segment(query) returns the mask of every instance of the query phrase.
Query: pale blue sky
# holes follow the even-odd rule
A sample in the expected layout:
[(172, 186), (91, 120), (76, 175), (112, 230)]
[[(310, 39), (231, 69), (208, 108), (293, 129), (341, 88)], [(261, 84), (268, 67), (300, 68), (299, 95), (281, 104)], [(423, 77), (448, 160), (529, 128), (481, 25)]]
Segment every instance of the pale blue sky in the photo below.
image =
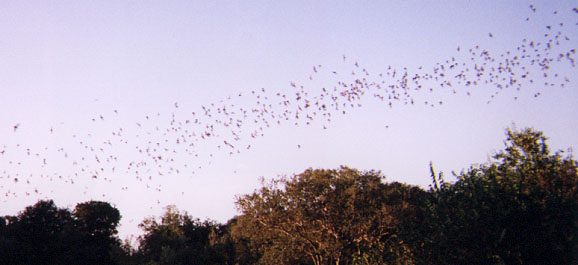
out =
[[(496, 57), (521, 45), (524, 38), (545, 41), (548, 26), (564, 21), (563, 33), (571, 38), (555, 48), (564, 51), (575, 48), (578, 37), (578, 13), (571, 11), (577, 5), (571, 1), (231, 1), (1, 1), (0, 9), (0, 151), (7, 150), (0, 158), (1, 214), (14, 214), (39, 199), (53, 198), (59, 206), (72, 207), (77, 203), (92, 199), (109, 201), (117, 206), (123, 215), (121, 236), (141, 233), (136, 226), (145, 216), (161, 215), (163, 206), (173, 204), (197, 217), (225, 221), (235, 215), (233, 196), (250, 192), (259, 186), (259, 177), (271, 178), (285, 174), (299, 173), (308, 168), (335, 168), (342, 165), (363, 169), (380, 169), (390, 179), (428, 187), (430, 162), (448, 174), (488, 160), (487, 156), (503, 148), (504, 130), (515, 123), (518, 128), (531, 126), (546, 133), (553, 149), (578, 147), (578, 111), (577, 70), (567, 62), (553, 63), (549, 74), (570, 77), (565, 87), (555, 86), (544, 89), (541, 71), (531, 71), (536, 83), (525, 83), (520, 92), (506, 88), (487, 105), (490, 96), (498, 89), (486, 84), (469, 87), (454, 85), (453, 89), (442, 88), (431, 82), (434, 92), (416, 91), (412, 94), (418, 104), (395, 103), (392, 108), (370, 96), (362, 98), (363, 107), (334, 112), (330, 124), (320, 118), (312, 121), (310, 126), (273, 122), (258, 139), (245, 136), (234, 144), (242, 147), (242, 152), (231, 156), (221, 137), (199, 142), (194, 151), (198, 156), (188, 154), (175, 142), (176, 132), (170, 131), (173, 113), (177, 122), (193, 121), (192, 112), (201, 113), (202, 108), (221, 101), (251, 109), (258, 104), (250, 91), (265, 89), (271, 99), (277, 91), (295, 97), (291, 82), (305, 86), (312, 96), (324, 87), (331, 89), (340, 81), (352, 80), (355, 60), (376, 78), (390, 66), (400, 71), (406, 66), (410, 72), (427, 72), (453, 57), (474, 67), (466, 51), (478, 45)], [(173, 142), (162, 145), (178, 151), (158, 151), (178, 162), (164, 164), (162, 177), (156, 165), (140, 156), (136, 148), (167, 139)], [(98, 163), (86, 146), (104, 149)], [(126, 170), (132, 161), (148, 161), (138, 170)], [(245, 133), (263, 126), (246, 121)], [(117, 160), (104, 163), (104, 154), (117, 156)], [(105, 170), (95, 180), (89, 170)], [(183, 127), (193, 131), (201, 127), (187, 124)], [(437, 102), (434, 108), (424, 105), (424, 101)], [(202, 117), (204, 124), (214, 123), (214, 119)], [(528, 8), (533, 2), (536, 12)]]

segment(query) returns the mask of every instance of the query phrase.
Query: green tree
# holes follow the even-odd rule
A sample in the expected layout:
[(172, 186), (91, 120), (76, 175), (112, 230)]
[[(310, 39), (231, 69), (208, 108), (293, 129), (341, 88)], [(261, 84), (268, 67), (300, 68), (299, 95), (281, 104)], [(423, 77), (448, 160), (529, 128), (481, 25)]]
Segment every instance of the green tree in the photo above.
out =
[(142, 263), (155, 264), (227, 264), (227, 253), (219, 252), (221, 251), (219, 239), (224, 234), (225, 228), (217, 223), (210, 221), (201, 222), (199, 219), (195, 219), (185, 213), (181, 213), (173, 206), (168, 206), (165, 213), (160, 219), (159, 223), (156, 218), (147, 218), (139, 225), (146, 232), (140, 239), (139, 255), (141, 255)]
[(428, 224), (424, 226), (431, 233), (425, 237), (421, 259), (422, 263), (453, 264), (577, 264), (578, 228), (578, 179), (576, 163), (571, 156), (563, 157), (561, 151), (551, 155), (543, 133), (530, 129), (520, 131), (508, 130), (505, 150), (495, 155), (491, 164), (473, 168), (458, 175), (458, 181), (453, 184), (445, 183), (432, 171), (434, 182), (431, 192), (433, 196), (427, 211)]
[(371, 257), (385, 262), (398, 261), (400, 257), (392, 253), (402, 253), (407, 257), (411, 257), (410, 249), (399, 235), (400, 217), (414, 218), (420, 209), (419, 201), (411, 198), (425, 195), (425, 190), (398, 183), (383, 184), (383, 175), (376, 171), (362, 172), (345, 167), (335, 170), (308, 170), (298, 175), (273, 181), (252, 194), (239, 197), (236, 204), (243, 214), (242, 219), (248, 238), (258, 242), (260, 246), (260, 263), (304, 264), (305, 260), (310, 264), (351, 264), (355, 256), (361, 257), (375, 254), (377, 249), (383, 250), (378, 257)]

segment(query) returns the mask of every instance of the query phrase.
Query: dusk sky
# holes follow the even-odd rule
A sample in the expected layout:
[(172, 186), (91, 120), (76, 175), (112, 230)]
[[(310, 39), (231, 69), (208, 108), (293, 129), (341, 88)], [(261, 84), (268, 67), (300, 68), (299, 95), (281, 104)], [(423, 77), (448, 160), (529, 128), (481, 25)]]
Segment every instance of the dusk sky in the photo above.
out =
[(109, 201), (122, 213), (120, 237), (142, 234), (137, 226), (145, 217), (161, 215), (165, 206), (172, 205), (198, 218), (225, 222), (237, 214), (234, 206), (235, 196), (248, 193), (260, 187), (260, 178), (269, 179), (302, 172), (308, 168), (336, 168), (343, 165), (362, 170), (381, 170), (388, 181), (398, 181), (427, 187), (430, 183), (429, 163), (453, 181), (452, 173), (490, 161), (490, 157), (504, 147), (505, 129), (532, 127), (545, 133), (553, 151), (578, 148), (578, 72), (574, 61), (578, 44), (578, 6), (575, 1), (146, 1), (9, 1), (0, 1), (0, 215), (13, 215), (40, 199), (54, 199), (57, 206), (73, 208), (77, 203), (92, 200)]

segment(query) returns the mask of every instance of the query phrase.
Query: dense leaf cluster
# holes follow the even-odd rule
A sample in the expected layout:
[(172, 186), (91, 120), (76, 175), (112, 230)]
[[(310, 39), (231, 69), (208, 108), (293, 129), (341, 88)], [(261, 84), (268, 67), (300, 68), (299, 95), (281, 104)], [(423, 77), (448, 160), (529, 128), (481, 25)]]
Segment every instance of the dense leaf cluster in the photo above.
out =
[(0, 217), (0, 264), (112, 264), (115, 257), (124, 252), (121, 248), (120, 242), (116, 236), (116, 228), (121, 217), (119, 211), (106, 202), (92, 201), (78, 204), (74, 211), (58, 208), (52, 200), (38, 202), (34, 205), (28, 207), (22, 212), (16, 216), (10, 216)]
[(495, 155), (493, 163), (477, 168), (471, 168), (458, 176), (459, 180), (453, 184), (445, 183), (441, 175), (436, 176), (432, 169), (435, 185), (430, 193), (434, 196), (426, 209), (427, 215), (427, 234), (424, 238), (424, 258), (421, 262), (429, 261), (438, 264), (578, 264), (578, 178), (576, 161), (569, 157), (563, 158), (561, 152), (551, 155), (542, 133), (529, 129), (520, 132), (508, 130), (506, 149)]
[(89, 202), (77, 205), (73, 212), (57, 208), (52, 201), (41, 201), (14, 217), (0, 218), (0, 263), (5, 264), (308, 264), (316, 265), (327, 264), (578, 264), (578, 173), (576, 161), (560, 152), (551, 154), (542, 133), (527, 128), (522, 131), (507, 131), (506, 149), (494, 155), (493, 160), (484, 165), (470, 168), (457, 175), (457, 182), (449, 183), (431, 167), (432, 183), (429, 190), (397, 182), (387, 183), (378, 171), (360, 171), (345, 167), (333, 170), (309, 169), (302, 173), (273, 180), (251, 194), (240, 196), (236, 202), (240, 215), (223, 224), (196, 219), (169, 206), (162, 217), (145, 219), (140, 225), (145, 234), (139, 238), (139, 248), (133, 249), (116, 238), (116, 226), (120, 218), (119, 211), (104, 202)]

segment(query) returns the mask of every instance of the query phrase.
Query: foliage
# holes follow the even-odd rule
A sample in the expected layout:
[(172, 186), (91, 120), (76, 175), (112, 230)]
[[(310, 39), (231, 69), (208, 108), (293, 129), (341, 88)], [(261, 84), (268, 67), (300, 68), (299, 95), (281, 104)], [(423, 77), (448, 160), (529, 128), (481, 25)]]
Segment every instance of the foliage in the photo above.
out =
[(0, 264), (306, 264), (353, 264), (357, 265), (378, 264), (578, 264), (578, 170), (576, 161), (560, 152), (551, 154), (542, 132), (526, 129), (522, 131), (508, 130), (505, 150), (497, 153), (489, 163), (461, 172), (456, 183), (449, 183), (431, 167), (432, 182), (429, 191), (402, 183), (386, 183), (380, 172), (374, 171), (363, 172), (345, 167), (333, 170), (309, 169), (300, 174), (273, 180), (251, 194), (239, 196), (236, 205), (241, 213), (224, 224), (196, 219), (170, 205), (160, 218), (147, 218), (140, 224), (145, 234), (139, 238), (140, 247), (134, 250), (126, 243), (121, 245), (116, 229), (121, 217), (120, 212), (108, 203), (93, 201), (78, 204), (73, 211), (56, 207), (53, 201), (40, 201), (15, 216), (0, 217)]
[(111, 236), (117, 233), (116, 228), (121, 218), (120, 212), (116, 208), (112, 207), (109, 203), (97, 201), (88, 201), (90, 202), (81, 203), (76, 206), (74, 211), (74, 215), (78, 221), (78, 224), (84, 231), (92, 236)]
[(311, 264), (351, 264), (353, 255), (359, 255), (385, 243), (389, 243), (383, 256), (390, 254), (400, 248), (406, 247), (402, 240), (394, 240), (397, 234), (400, 216), (415, 216), (415, 212), (419, 209), (415, 204), (419, 200), (413, 200), (413, 196), (422, 196), (426, 193), (418, 188), (398, 183), (384, 184), (380, 173), (375, 171), (363, 172), (345, 167), (335, 170), (308, 170), (292, 177), (275, 180), (255, 193), (239, 197), (237, 205), (250, 225), (246, 226), (249, 235), (261, 230), (258, 240), (262, 242), (262, 258), (268, 263), (272, 263), (271, 256), (282, 260), (276, 260), (285, 264), (302, 264), (307, 258)]
[[(96, 209), (105, 209), (117, 213), (117, 220), (113, 222), (105, 221), (101, 224), (115, 232), (119, 217), (117, 209), (104, 202), (91, 202), (77, 205), (77, 209), (84, 209), (84, 214), (80, 216), (78, 210), (73, 214), (67, 209), (59, 209), (51, 199), (47, 201), (39, 201), (34, 205), (27, 208), (17, 216), (7, 216), (3, 218), (0, 227), (0, 263), (7, 264), (114, 264), (114, 252), (118, 246), (118, 240), (113, 233), (101, 234), (88, 233), (84, 224), (91, 221), (104, 219), (108, 218)], [(99, 205), (95, 208), (82, 208), (87, 205)], [(91, 220), (85, 218), (89, 216)]]
[(560, 152), (551, 155), (543, 133), (529, 129), (521, 131), (508, 130), (505, 150), (496, 154), (492, 163), (478, 168), (471, 168), (458, 176), (458, 181), (452, 185), (445, 183), (439, 187), (435, 183), (431, 192), (435, 195), (427, 212), (429, 223), (426, 227), (430, 233), (426, 238), (422, 260), (439, 264), (576, 264), (578, 240), (578, 179), (576, 163), (571, 157), (563, 158)]
[(72, 215), (76, 218), (76, 224), (78, 232), (82, 235), (81, 240), (82, 250), (85, 257), (85, 262), (92, 264), (109, 264), (113, 263), (113, 250), (118, 251), (120, 247), (120, 242), (115, 236), (117, 232), (116, 228), (121, 218), (119, 210), (113, 207), (108, 202), (92, 201), (77, 204)]
[(140, 246), (138, 253), (141, 257), (143, 263), (147, 262), (150, 264), (225, 264), (227, 256), (225, 250), (220, 247), (219, 239), (222, 237), (224, 228), (212, 221), (206, 221), (202, 222), (198, 219), (194, 219), (185, 213), (181, 213), (173, 206), (169, 206), (159, 222), (154, 218), (147, 218), (139, 225), (147, 233), (140, 238)]

